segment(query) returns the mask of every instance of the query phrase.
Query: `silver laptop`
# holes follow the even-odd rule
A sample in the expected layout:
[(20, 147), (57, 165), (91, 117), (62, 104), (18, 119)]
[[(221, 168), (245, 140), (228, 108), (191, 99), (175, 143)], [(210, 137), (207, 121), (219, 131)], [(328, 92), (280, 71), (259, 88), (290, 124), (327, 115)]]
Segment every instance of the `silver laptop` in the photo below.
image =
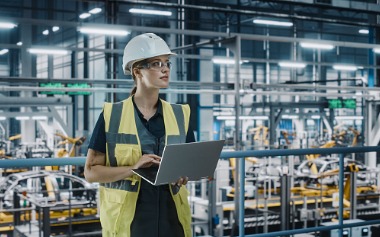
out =
[(160, 165), (155, 167), (134, 169), (132, 171), (150, 183), (155, 186), (175, 182), (181, 177), (184, 176), (188, 177), (190, 181), (194, 181), (208, 177), (213, 177), (225, 140), (218, 140), (216, 141), (210, 141), (186, 143), (169, 145), (165, 146), (161, 160)]

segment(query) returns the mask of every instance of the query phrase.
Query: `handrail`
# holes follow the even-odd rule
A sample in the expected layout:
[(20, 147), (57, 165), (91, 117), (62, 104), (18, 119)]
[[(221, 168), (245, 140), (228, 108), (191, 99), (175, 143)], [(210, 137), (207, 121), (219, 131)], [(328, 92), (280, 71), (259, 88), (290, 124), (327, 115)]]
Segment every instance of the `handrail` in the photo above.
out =
[(298, 149), (283, 149), (261, 150), (255, 150), (237, 151), (221, 152), (221, 159), (232, 158), (241, 158), (253, 156), (254, 157), (262, 157), (269, 156), (267, 157), (280, 156), (296, 155), (319, 154), (345, 154), (350, 153), (371, 152), (380, 151), (380, 146), (365, 146), (361, 147), (344, 147), (322, 148)]
[[(284, 149), (262, 150), (231, 151), (226, 151), (222, 152), (220, 158), (223, 159), (233, 158), (256, 157), (264, 157), (296, 155), (317, 154), (330, 154), (339, 153), (341, 154), (365, 152), (375, 152), (380, 151), (380, 146), (367, 146), (365, 147), (346, 147), (324, 148), (298, 149)], [(8, 159), (0, 160), (0, 168), (9, 168), (41, 166), (49, 166), (72, 165), (84, 165), (86, 157), (71, 157), (69, 158), (37, 158), (15, 159)]]
[(85, 163), (86, 158), (84, 157), (71, 157), (69, 158), (37, 158), (15, 159), (8, 159), (0, 160), (0, 168), (15, 168), (26, 167), (45, 166), (53, 166), (74, 165), (84, 165)]
[[(285, 156), (294, 155), (321, 154), (342, 154), (366, 152), (380, 152), (380, 146), (367, 146), (365, 147), (345, 147), (323, 148), (301, 149), (289, 149), (267, 150), (226, 151), (222, 152), (220, 158), (223, 159), (234, 158), (257, 157)], [(50, 166), (73, 165), (84, 165), (86, 158), (84, 157), (73, 157), (69, 158), (36, 158), (8, 160), (0, 160), (0, 168), (32, 167), (35, 166)], [(341, 218), (337, 225), (315, 227), (291, 230), (279, 231), (268, 233), (249, 235), (244, 235), (244, 233), (240, 233), (240, 236), (255, 237), (263, 237), (286, 236), (302, 233), (308, 233), (312, 232), (336, 229), (340, 229), (340, 234), (342, 234), (342, 228), (369, 225), (380, 224), (380, 220), (375, 220), (344, 224)], [(340, 170), (340, 186), (342, 186), (343, 180), (343, 170)], [(244, 214), (244, 208), (239, 207), (239, 218)], [(243, 199), (239, 201), (240, 206), (244, 201), (244, 195), (239, 195)], [(339, 212), (342, 213), (343, 209), (343, 205), (339, 205)], [(240, 170), (243, 177), (244, 175), (244, 170)], [(341, 155), (340, 163), (344, 159)], [(340, 193), (340, 199), (342, 199), (342, 195)], [(239, 223), (239, 225), (244, 225), (244, 223)], [(244, 189), (239, 191), (244, 192)]]

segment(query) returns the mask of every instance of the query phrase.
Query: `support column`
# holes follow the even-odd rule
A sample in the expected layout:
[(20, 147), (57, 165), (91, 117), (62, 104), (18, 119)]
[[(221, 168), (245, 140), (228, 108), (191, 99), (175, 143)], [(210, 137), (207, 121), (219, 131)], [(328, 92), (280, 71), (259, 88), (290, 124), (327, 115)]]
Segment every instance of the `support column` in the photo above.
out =
[[(23, 42), (23, 46), (20, 51), (21, 65), (22, 70), (21, 77), (25, 78), (29, 78), (34, 76), (36, 69), (35, 70), (36, 65), (33, 61), (32, 55), (28, 52), (27, 53), (27, 48), (31, 48), (33, 36), (32, 33), (32, 26), (28, 24), (22, 24), (18, 27), (20, 27), (21, 41)], [(22, 143), (28, 143), (35, 142), (35, 121), (31, 120), (24, 120), (20, 122), (21, 132), (22, 137), (21, 139)], [(20, 97), (32, 97), (34, 92), (29, 92), (25, 91), (20, 93)], [(25, 10), (24, 15), (26, 17), (33, 17), (33, 13), (28, 10)], [(24, 1), (24, 7), (32, 7), (32, 1)], [(30, 108), (21, 107), (21, 112), (31, 112)]]
[[(245, 158), (240, 158), (236, 159), (234, 183), (234, 190), (235, 188), (234, 197), (235, 208), (234, 213), (234, 221), (231, 233), (231, 236), (235, 236), (239, 234), (239, 236), (244, 236), (244, 186), (245, 170), (240, 168), (244, 168), (244, 164), (241, 162), (245, 162)], [(240, 36), (236, 36), (229, 47), (234, 54), (235, 62), (235, 82), (234, 86), (235, 90), (235, 144), (235, 150), (238, 151), (241, 149), (241, 126), (239, 117), (241, 113), (240, 100), (240, 72), (241, 50), (241, 40)], [(238, 230), (239, 230), (239, 233), (234, 233)]]
[(280, 216), (281, 224), (281, 231), (288, 230), (289, 230), (290, 226), (290, 177), (286, 174), (285, 174), (280, 178), (281, 184), (281, 194), (280, 198), (281, 208)]

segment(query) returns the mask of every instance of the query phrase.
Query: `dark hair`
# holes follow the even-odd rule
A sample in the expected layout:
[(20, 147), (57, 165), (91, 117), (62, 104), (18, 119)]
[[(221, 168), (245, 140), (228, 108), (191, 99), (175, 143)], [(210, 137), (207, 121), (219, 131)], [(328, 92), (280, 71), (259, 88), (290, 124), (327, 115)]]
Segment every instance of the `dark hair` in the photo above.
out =
[(130, 93), (130, 96), (132, 96), (136, 93), (137, 89), (137, 88), (138, 87), (134, 86)]

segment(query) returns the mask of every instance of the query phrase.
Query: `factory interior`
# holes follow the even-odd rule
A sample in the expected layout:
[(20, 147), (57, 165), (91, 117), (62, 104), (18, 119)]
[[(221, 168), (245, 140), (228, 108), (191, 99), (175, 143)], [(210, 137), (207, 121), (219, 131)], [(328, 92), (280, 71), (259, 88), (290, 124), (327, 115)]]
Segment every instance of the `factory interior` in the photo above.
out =
[(191, 111), (190, 122), (196, 142), (225, 140), (215, 171), (209, 177), (187, 183), (192, 236), (213, 237), (249, 236), (256, 237), (284, 236), (305, 237), (380, 237), (380, 76), (380, 0), (170, 0), (160, 1), (138, 0), (2, 0), (0, 4), (0, 237), (103, 236), (100, 218), (99, 183), (86, 181), (84, 169), (90, 139), (105, 102), (117, 103), (128, 98), (135, 83), (131, 75), (123, 73), (123, 49), (134, 36), (151, 32), (162, 38), (176, 55), (170, 58), (170, 87), (160, 90), (160, 98), (173, 104), (188, 104)]

